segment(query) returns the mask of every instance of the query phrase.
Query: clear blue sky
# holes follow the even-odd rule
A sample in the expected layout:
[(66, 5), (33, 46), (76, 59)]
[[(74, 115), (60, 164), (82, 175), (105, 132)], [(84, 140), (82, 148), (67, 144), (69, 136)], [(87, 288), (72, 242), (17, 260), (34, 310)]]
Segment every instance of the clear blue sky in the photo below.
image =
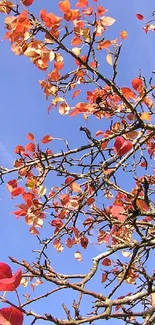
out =
[[(72, 148), (77, 146), (79, 142), (84, 143), (83, 135), (79, 132), (79, 127), (85, 124), (84, 120), (80, 117), (69, 118), (69, 116), (60, 116), (54, 108), (48, 116), (47, 109), (49, 104), (45, 99), (39, 85), (38, 80), (46, 77), (47, 72), (40, 71), (30, 62), (28, 58), (15, 56), (11, 51), (9, 41), (3, 41), (4, 29), (4, 15), (0, 14), (0, 54), (1, 58), (0, 73), (1, 122), (0, 126), (0, 165), (11, 167), (12, 163), (15, 158), (13, 151), (17, 144), (27, 144), (26, 134), (31, 131), (38, 140), (45, 134), (50, 134), (54, 137), (61, 137), (69, 140)], [(155, 58), (154, 53), (155, 33), (151, 32), (146, 35), (142, 29), (142, 23), (136, 19), (136, 13), (141, 13), (148, 18), (153, 10), (155, 10), (155, 5), (153, 0), (132, 0), (128, 1), (120, 0), (115, 1), (111, 0), (104, 0), (99, 3), (109, 10), (108, 15), (115, 18), (117, 22), (108, 30), (109, 38), (116, 38), (122, 30), (128, 30), (128, 38), (125, 40), (120, 60), (119, 67), (118, 81), (121, 86), (128, 86), (133, 78), (137, 76), (141, 67), (143, 76), (150, 77), (151, 71), (155, 69)], [(16, 221), (15, 217), (9, 213), (14, 210), (16, 201), (11, 199), (5, 185), (0, 187), (0, 203), (1, 211), (0, 243), (1, 251), (0, 260), (9, 263), (8, 256), (13, 256), (19, 259), (26, 259), (31, 262), (34, 258), (30, 250), (37, 248), (38, 243), (34, 236), (29, 234), (28, 228), (22, 219)], [(73, 254), (74, 250), (68, 250), (58, 255), (51, 245), (51, 252), (53, 265), (60, 272), (73, 272), (78, 269), (80, 272), (89, 270), (91, 263), (90, 257), (98, 254), (103, 248), (94, 246), (89, 250), (83, 252), (84, 256), (84, 262), (79, 263), (73, 260)], [(60, 309), (61, 303), (55, 303), (53, 298), (51, 305), (47, 306), (46, 301), (32, 305), (33, 310), (40, 313), (47, 312), (54, 312), (55, 316), (63, 317), (64, 315)], [(31, 10), (37, 13), (40, 9), (44, 7), (49, 11), (54, 11), (55, 5), (59, 1), (50, 1), (36, 0)], [(99, 121), (92, 117), (86, 126), (94, 133), (100, 129), (104, 129), (103, 120)], [(58, 295), (60, 301), (65, 302), (70, 309), (72, 304), (73, 298), (76, 299), (76, 294), (68, 290), (68, 294)], [(95, 290), (103, 293), (103, 286), (97, 277), (94, 281)], [(47, 288), (46, 284), (37, 289), (34, 295), (38, 295), (41, 292), (45, 292)], [(110, 67), (105, 62), (104, 74), (109, 75), (110, 71)], [(48, 184), (50, 188), (58, 181), (52, 178), (52, 184)], [(58, 150), (57, 145), (52, 143), (51, 149)], [(120, 324), (120, 321), (110, 321), (111, 325), (116, 324)], [(46, 237), (46, 231), (42, 230), (43, 237)], [(24, 324), (30, 324), (29, 318)], [(13, 270), (16, 270), (16, 266), (12, 264)], [(68, 59), (68, 65), (70, 69), (70, 63)], [(84, 303), (90, 303), (86, 299)], [(43, 323), (38, 321), (38, 325)]]

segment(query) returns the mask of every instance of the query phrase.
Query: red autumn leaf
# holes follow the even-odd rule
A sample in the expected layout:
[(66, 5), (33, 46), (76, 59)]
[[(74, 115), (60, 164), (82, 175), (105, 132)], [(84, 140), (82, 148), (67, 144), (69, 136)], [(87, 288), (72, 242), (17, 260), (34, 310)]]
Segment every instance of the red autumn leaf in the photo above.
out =
[(114, 145), (114, 150), (117, 155), (122, 156), (128, 152), (132, 148), (132, 144), (131, 142), (124, 139), (123, 137), (119, 136), (117, 137), (116, 137)]
[(87, 248), (88, 244), (88, 238), (84, 236), (85, 237), (82, 237), (80, 241), (81, 241), (81, 245), (85, 250)]
[(50, 226), (56, 226), (54, 227), (61, 228), (63, 226), (63, 222), (59, 219), (57, 218), (53, 220), (52, 220), (50, 224), (52, 225)]
[(72, 96), (72, 99), (79, 95), (79, 92), (80, 94), (81, 90), (75, 90), (75, 91)]
[(23, 323), (23, 319), (24, 317), (22, 311), (20, 309), (12, 307), (6, 307), (1, 309), (0, 310), (0, 324), (3, 325), (22, 325)]
[(53, 138), (49, 135), (45, 135), (42, 139), (41, 142), (44, 144), (46, 144), (52, 141)]
[(136, 14), (137, 19), (142, 20), (144, 20), (144, 16), (143, 15), (138, 13), (139, 14)]
[(65, 185), (70, 185), (73, 181), (74, 183), (75, 178), (74, 178), (70, 176), (68, 177), (67, 177), (65, 181)]
[(106, 273), (102, 273), (101, 283), (103, 283), (107, 280), (107, 276)]
[(16, 147), (14, 151), (14, 153), (18, 154), (22, 154), (25, 150), (23, 146), (20, 145), (16, 146)]
[(32, 133), (28, 133), (27, 135), (27, 139), (31, 141), (34, 141), (35, 138), (33, 134)]
[(12, 272), (10, 266), (8, 264), (1, 262), (0, 263), (0, 279), (3, 279), (5, 277), (9, 278), (12, 277)]
[(105, 258), (102, 262), (102, 265), (106, 266), (110, 266), (111, 264), (111, 260), (109, 258)]
[(142, 88), (143, 86), (143, 84), (142, 79), (138, 78), (134, 78), (132, 81), (132, 87), (136, 90), (138, 90)]
[(145, 201), (141, 199), (137, 199), (139, 200), (136, 200), (136, 203), (138, 207), (139, 208), (144, 211), (148, 211), (149, 209), (149, 207)]
[(87, 199), (86, 204), (89, 206), (94, 203), (95, 199), (92, 197), (91, 197)]
[(72, 246), (73, 246), (75, 242), (74, 238), (70, 239), (72, 238), (67, 238), (66, 241), (66, 245), (68, 248), (72, 248)]
[(35, 1), (33, 0), (21, 0), (23, 4), (23, 5), (28, 6), (33, 5), (31, 4)]
[(35, 152), (35, 148), (36, 148), (34, 143), (30, 143), (32, 142), (28, 143), (25, 147), (25, 151), (26, 150), (30, 152)]
[(12, 273), (11, 269), (8, 264), (2, 263), (0, 263), (0, 291), (14, 291), (19, 285), (21, 280), (22, 274), (21, 269), (19, 269), (13, 276)]
[(123, 207), (121, 206), (116, 206), (118, 205), (114, 206), (113, 206), (111, 210), (112, 215), (118, 219), (120, 221), (124, 221), (126, 219), (126, 215), (122, 214), (126, 212), (125, 211)]
[(7, 187), (10, 192), (15, 188), (17, 187), (17, 181), (18, 180), (14, 179), (12, 180), (7, 183)]
[(23, 187), (17, 187), (11, 191), (11, 195), (13, 196), (17, 196), (23, 193), (24, 190)]

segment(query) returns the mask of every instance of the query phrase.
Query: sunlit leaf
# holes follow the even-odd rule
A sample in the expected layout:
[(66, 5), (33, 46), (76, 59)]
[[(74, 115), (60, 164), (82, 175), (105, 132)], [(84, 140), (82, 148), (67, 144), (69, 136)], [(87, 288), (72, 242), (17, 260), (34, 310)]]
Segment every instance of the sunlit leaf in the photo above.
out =
[(120, 35), (123, 40), (127, 38), (128, 34), (126, 30), (123, 30), (120, 34)]
[(140, 117), (142, 120), (150, 121), (151, 120), (151, 116), (150, 113), (146, 112), (143, 112)]
[(42, 138), (41, 142), (44, 144), (46, 144), (52, 141), (53, 139), (50, 135), (46, 135)]
[(104, 16), (100, 18), (101, 24), (104, 26), (108, 26), (106, 27), (113, 25), (115, 21), (115, 19), (111, 17), (105, 16)]
[(74, 253), (74, 257), (75, 257), (77, 261), (83, 261), (82, 254), (78, 251)]
[(43, 197), (46, 193), (46, 187), (42, 185), (40, 185), (38, 189), (38, 195), (39, 197)]
[(122, 156), (127, 153), (127, 152), (131, 150), (132, 146), (132, 142), (129, 141), (124, 139), (124, 138), (119, 136), (117, 137), (116, 137), (114, 145), (114, 149), (115, 153), (116, 153), (120, 156)]
[(106, 62), (110, 65), (112, 66), (113, 65), (113, 61), (112, 54), (108, 53), (106, 57)]

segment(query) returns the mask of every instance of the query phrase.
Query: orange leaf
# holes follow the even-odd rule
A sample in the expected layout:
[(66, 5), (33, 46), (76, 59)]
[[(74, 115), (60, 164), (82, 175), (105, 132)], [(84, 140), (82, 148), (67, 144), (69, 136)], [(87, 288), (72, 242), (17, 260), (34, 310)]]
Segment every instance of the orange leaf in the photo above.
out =
[(22, 154), (25, 150), (23, 146), (20, 145), (16, 146), (16, 147), (14, 151), (14, 153), (18, 154)]
[(53, 71), (49, 73), (48, 77), (50, 77), (48, 78), (52, 80), (50, 81), (58, 81), (60, 77), (60, 75), (58, 69), (54, 69)]
[(134, 78), (132, 81), (132, 86), (135, 90), (139, 90), (139, 89), (143, 88), (143, 84), (142, 79), (138, 78)]
[(104, 12), (107, 12), (107, 10), (102, 6), (97, 6), (97, 15), (100, 16), (106, 13)]
[(30, 142), (31, 143), (29, 143), (25, 146), (25, 150), (29, 151), (30, 152), (35, 152), (35, 144)]
[(82, 91), (80, 90), (75, 90), (72, 96), (72, 99), (79, 95), (79, 93)]
[(46, 13), (48, 12), (44, 9), (43, 8), (40, 12), (40, 16), (46, 27), (52, 27), (59, 26), (60, 22), (61, 22), (62, 18), (57, 16), (52, 13)]
[(55, 60), (54, 64), (54, 68), (58, 70), (61, 70), (64, 66), (64, 62), (56, 62)]
[(41, 142), (44, 144), (51, 142), (53, 139), (50, 135), (46, 135), (42, 138)]
[(103, 40), (105, 41), (101, 41), (98, 46), (97, 49), (100, 50), (105, 48), (109, 48), (107, 47), (111, 46), (111, 41), (107, 40)]
[(70, 2), (67, 0), (65, 0), (58, 3), (58, 5), (59, 9), (64, 13), (65, 13), (70, 10)]
[(27, 136), (28, 140), (33, 141), (35, 140), (33, 139), (35, 139), (33, 134), (32, 133), (28, 133)]
[(143, 112), (140, 117), (141, 117), (142, 120), (150, 121), (151, 120), (151, 116), (150, 113), (146, 112)]
[(88, 0), (78, 0), (78, 1), (75, 6), (78, 8), (84, 8), (88, 6)]
[(80, 19), (80, 15), (81, 17), (80, 12), (79, 10), (70, 10), (68, 11), (64, 14), (64, 19), (68, 21), (72, 21), (76, 19)]
[(120, 35), (123, 40), (127, 38), (128, 34), (126, 30), (123, 30), (120, 34)]
[(123, 94), (126, 98), (127, 99), (132, 99), (136, 98), (136, 95), (130, 88), (126, 87), (122, 87), (121, 90)]

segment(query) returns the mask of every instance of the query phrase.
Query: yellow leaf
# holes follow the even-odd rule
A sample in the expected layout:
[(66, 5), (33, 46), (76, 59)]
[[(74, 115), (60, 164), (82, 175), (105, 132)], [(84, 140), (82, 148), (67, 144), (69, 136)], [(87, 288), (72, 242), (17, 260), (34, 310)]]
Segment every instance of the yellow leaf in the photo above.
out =
[(36, 183), (36, 179), (31, 179), (27, 181), (26, 186), (29, 190), (35, 190)]
[(83, 28), (83, 36), (85, 40), (85, 41), (90, 42), (91, 38), (90, 37), (90, 29), (89, 28), (85, 28), (84, 30)]
[(110, 65), (112, 66), (113, 62), (112, 61), (112, 56), (109, 52), (106, 57), (106, 62)]
[(150, 113), (146, 112), (143, 112), (141, 115), (141, 119), (143, 120), (150, 121), (151, 120), (151, 116)]
[(123, 40), (127, 38), (128, 34), (126, 30), (123, 30), (120, 34), (120, 35)]

